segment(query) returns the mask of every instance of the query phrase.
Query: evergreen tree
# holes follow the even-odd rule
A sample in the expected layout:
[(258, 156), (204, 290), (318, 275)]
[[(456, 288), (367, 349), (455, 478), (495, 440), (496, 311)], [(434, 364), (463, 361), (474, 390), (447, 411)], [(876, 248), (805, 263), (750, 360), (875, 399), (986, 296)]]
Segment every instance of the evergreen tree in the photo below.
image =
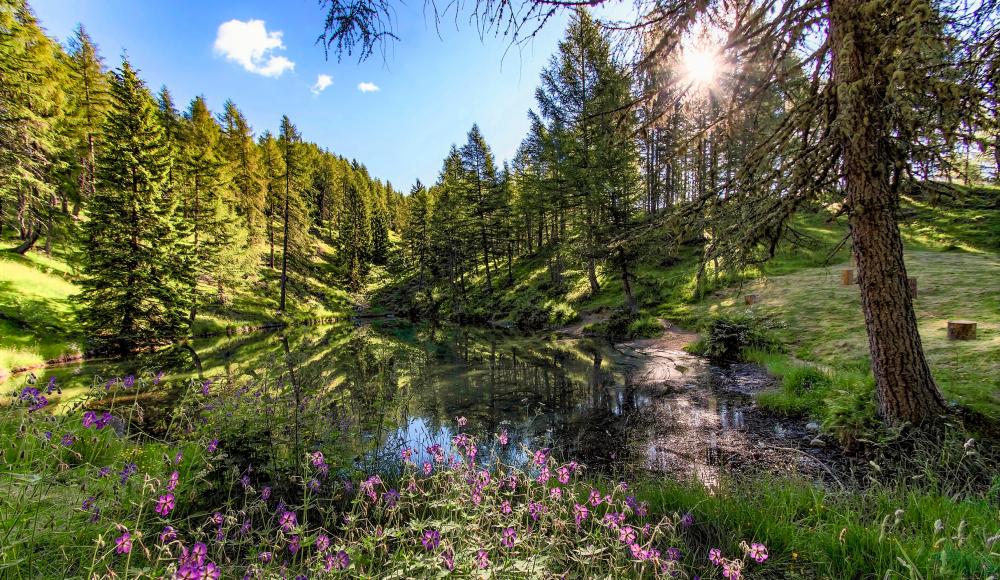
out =
[(92, 196), (96, 188), (96, 149), (100, 136), (98, 132), (108, 107), (108, 79), (98, 49), (81, 23), (76, 29), (69, 45), (69, 60), (72, 72), (69, 85), (70, 105), (77, 141), (74, 148), (76, 152), (76, 163), (79, 167), (78, 188), (73, 200), (73, 216), (79, 215), (81, 204)]
[(22, 243), (12, 251), (22, 254), (28, 251), (45, 231), (47, 214), (56, 193), (51, 174), (56, 156), (57, 135), (54, 129), (63, 108), (60, 73), (57, 60), (57, 47), (41, 30), (30, 8), (21, 0), (16, 0), (0, 9), (0, 127), (0, 234), (7, 218), (11, 213)]
[(266, 232), (269, 249), (268, 254), (268, 267), (274, 269), (276, 265), (275, 254), (275, 248), (277, 221), (281, 215), (281, 207), (282, 177), (284, 173), (284, 162), (277, 142), (269, 131), (265, 131), (259, 139), (259, 149), (260, 149), (265, 190), (265, 205), (264, 214), (266, 225)]
[(465, 187), (464, 198), (474, 221), (486, 276), (487, 292), (492, 294), (493, 284), (490, 260), (491, 232), (493, 225), (493, 214), (496, 209), (496, 198), (497, 178), (495, 162), (491, 151), (477, 125), (473, 125), (467, 137), (467, 144), (461, 148), (462, 183)]
[(282, 254), (279, 311), (286, 311), (286, 301), (289, 266), (293, 268), (304, 259), (307, 243), (305, 239), (308, 229), (306, 210), (302, 206), (300, 197), (305, 177), (305, 168), (300, 134), (286, 115), (282, 117), (278, 143), (284, 168), (282, 183)]
[(383, 187), (377, 180), (371, 189), (371, 233), (372, 239), (371, 243), (370, 262), (374, 264), (384, 265), (388, 259), (389, 247), (389, 232), (390, 222), (389, 211), (386, 204), (386, 197), (383, 192)]
[(97, 186), (85, 228), (84, 275), (80, 320), (97, 349), (123, 353), (140, 347), (166, 343), (184, 337), (189, 329), (190, 294), (194, 283), (188, 258), (189, 250), (179, 238), (176, 227), (176, 203), (165, 192), (171, 163), (168, 142), (151, 96), (126, 59), (113, 78), (111, 88), (112, 103), (102, 131), (105, 136), (98, 158)]
[(371, 242), (371, 223), (370, 212), (367, 200), (368, 184), (356, 170), (344, 175), (344, 218), (341, 226), (340, 239), (342, 256), (345, 263), (348, 282), (352, 288), (359, 289), (362, 285), (365, 267), (365, 261), (370, 252)]
[[(221, 262), (221, 257), (216, 250), (222, 247), (213, 239), (220, 235), (216, 228), (221, 224), (220, 215), (224, 210), (221, 206), (221, 190), (227, 178), (223, 173), (224, 165), (220, 155), (221, 130), (211, 114), (203, 97), (198, 96), (192, 101), (183, 124), (180, 145), (184, 195), (184, 216), (192, 233), (193, 264), (195, 278), (210, 277)], [(199, 306), (198, 283), (192, 286), (190, 321), (194, 322)], [(229, 237), (229, 231), (222, 236)]]
[(247, 247), (251, 246), (260, 241), (264, 231), (266, 192), (260, 172), (259, 152), (254, 142), (253, 131), (245, 117), (232, 100), (226, 100), (220, 119), (222, 129), (221, 152), (227, 166), (226, 172), (231, 178), (234, 205), (238, 213), (243, 216), (245, 229), (247, 230)]
[(425, 186), (418, 179), (410, 191), (406, 225), (402, 229), (403, 238), (409, 250), (411, 260), (416, 263), (418, 271), (418, 290), (423, 291), (425, 287), (425, 280), (430, 242), (430, 231), (433, 212), (433, 198)]

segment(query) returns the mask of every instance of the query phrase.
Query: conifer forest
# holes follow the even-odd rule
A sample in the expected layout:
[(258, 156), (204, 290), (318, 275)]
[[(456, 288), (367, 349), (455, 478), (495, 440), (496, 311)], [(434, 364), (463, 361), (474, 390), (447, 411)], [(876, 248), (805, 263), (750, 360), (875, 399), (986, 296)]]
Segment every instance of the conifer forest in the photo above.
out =
[(994, 579), (1000, 577), (1000, 8), (997, 0), (540, 0), (405, 3), (392, 0), (257, 0), (245, 3), (0, 0), (0, 578), (695, 578)]

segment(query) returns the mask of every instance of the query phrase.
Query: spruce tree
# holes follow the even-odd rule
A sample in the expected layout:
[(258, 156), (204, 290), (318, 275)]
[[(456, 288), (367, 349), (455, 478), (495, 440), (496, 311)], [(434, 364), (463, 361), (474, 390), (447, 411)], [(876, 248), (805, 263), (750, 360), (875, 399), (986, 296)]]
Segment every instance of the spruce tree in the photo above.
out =
[(490, 261), (491, 251), (491, 231), (493, 227), (493, 214), (496, 208), (496, 198), (497, 176), (495, 162), (491, 151), (477, 125), (473, 125), (467, 137), (467, 143), (460, 150), (465, 190), (465, 202), (469, 207), (477, 232), (476, 236), (481, 253), (485, 271), (488, 293), (492, 293), (493, 281)]
[(389, 250), (389, 234), (390, 222), (389, 211), (386, 204), (386, 197), (383, 193), (383, 186), (376, 180), (371, 189), (371, 233), (372, 239), (369, 260), (374, 264), (384, 265), (387, 261)]
[(365, 269), (365, 260), (370, 253), (371, 241), (371, 220), (367, 197), (368, 183), (357, 170), (353, 170), (344, 176), (344, 215), (339, 236), (342, 255), (345, 265), (348, 282), (352, 288), (358, 289), (362, 286)]
[(152, 97), (127, 60), (123, 60), (120, 70), (114, 74), (111, 86), (112, 105), (103, 128), (104, 140), (98, 158), (97, 186), (85, 228), (84, 273), (80, 318), (89, 338), (97, 349), (123, 354), (140, 347), (162, 344), (184, 337), (189, 329), (190, 294), (193, 282), (188, 249), (179, 237), (176, 225), (176, 200), (165, 191), (171, 164), (169, 146)]

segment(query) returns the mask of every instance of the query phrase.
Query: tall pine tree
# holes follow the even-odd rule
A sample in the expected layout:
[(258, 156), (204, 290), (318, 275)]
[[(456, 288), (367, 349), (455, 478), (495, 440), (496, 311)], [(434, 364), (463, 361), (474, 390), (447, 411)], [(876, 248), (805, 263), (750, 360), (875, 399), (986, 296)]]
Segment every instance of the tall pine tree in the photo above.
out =
[(189, 328), (190, 297), (193, 279), (188, 258), (189, 250), (179, 238), (176, 227), (176, 203), (165, 190), (171, 165), (170, 149), (152, 97), (126, 59), (111, 84), (112, 105), (103, 128), (105, 139), (98, 158), (97, 186), (85, 228), (84, 275), (80, 317), (89, 338), (99, 350), (125, 353), (140, 347), (167, 343), (186, 336)]

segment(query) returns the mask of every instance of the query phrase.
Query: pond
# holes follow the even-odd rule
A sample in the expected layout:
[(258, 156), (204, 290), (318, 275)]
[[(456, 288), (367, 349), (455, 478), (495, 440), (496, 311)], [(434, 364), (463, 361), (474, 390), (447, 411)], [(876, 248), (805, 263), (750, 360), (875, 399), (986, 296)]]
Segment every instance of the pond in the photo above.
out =
[[(115, 409), (129, 425), (161, 439), (169, 431), (197, 429), (214, 417), (215, 428), (224, 431), (233, 465), (251, 463), (268, 470), (292, 469), (308, 450), (320, 449), (341, 459), (340, 464), (369, 472), (390, 469), (405, 448), (414, 448), (417, 463), (432, 462), (436, 443), (446, 450), (459, 430), (476, 437), (485, 452), (498, 453), (497, 438), (508, 438), (504, 460), (525, 460), (525, 449), (551, 448), (554, 454), (603, 472), (651, 471), (715, 483), (724, 471), (768, 470), (827, 478), (829, 458), (810, 426), (766, 414), (754, 405), (752, 393), (772, 386), (763, 370), (749, 365), (715, 366), (664, 341), (648, 340), (614, 345), (600, 340), (543, 336), (525, 337), (493, 330), (413, 326), (389, 320), (360, 326), (348, 323), (197, 340), (181, 349), (128, 361), (92, 361), (39, 371), (38, 384), (45, 385), (53, 376), (60, 391), (52, 396), (54, 412)], [(162, 370), (162, 378), (141, 379), (134, 388), (124, 388), (120, 379), (127, 376), (152, 377)], [(21, 387), (25, 374), (7, 381), (6, 392)]]

